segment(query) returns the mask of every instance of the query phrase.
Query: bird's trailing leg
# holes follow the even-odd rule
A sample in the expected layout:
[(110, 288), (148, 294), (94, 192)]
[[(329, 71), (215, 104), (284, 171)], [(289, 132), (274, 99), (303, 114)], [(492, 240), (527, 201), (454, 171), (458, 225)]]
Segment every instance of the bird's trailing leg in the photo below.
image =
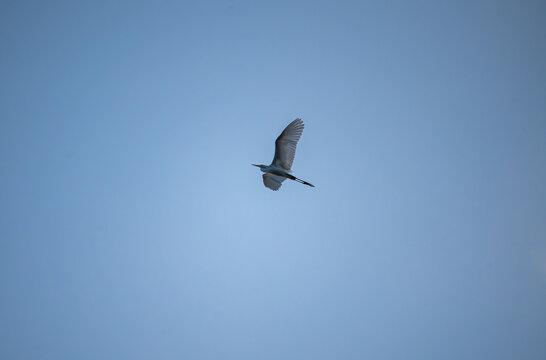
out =
[(314, 187), (314, 185), (296, 177), (290, 174), (284, 174), (282, 175), (290, 179), (301, 183), (309, 186)]

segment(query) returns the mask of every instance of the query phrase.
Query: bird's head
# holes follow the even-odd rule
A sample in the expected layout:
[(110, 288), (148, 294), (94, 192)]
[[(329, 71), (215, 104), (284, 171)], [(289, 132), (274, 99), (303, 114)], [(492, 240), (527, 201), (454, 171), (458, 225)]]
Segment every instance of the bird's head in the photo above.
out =
[(264, 165), (250, 164), (253, 166), (255, 166), (261, 168), (265, 166), (266, 165)]

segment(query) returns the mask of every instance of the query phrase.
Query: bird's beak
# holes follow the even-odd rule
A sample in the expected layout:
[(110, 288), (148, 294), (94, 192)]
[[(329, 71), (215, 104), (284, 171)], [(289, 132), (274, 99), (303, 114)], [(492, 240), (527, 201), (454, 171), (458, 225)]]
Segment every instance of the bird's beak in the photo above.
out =
[(250, 164), (253, 166), (259, 167), (261, 166), (254, 164)]

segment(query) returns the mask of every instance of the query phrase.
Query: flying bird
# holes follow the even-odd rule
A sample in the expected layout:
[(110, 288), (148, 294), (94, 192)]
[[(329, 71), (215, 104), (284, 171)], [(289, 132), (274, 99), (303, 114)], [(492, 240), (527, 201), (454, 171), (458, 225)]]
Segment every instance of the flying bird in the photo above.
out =
[(295, 154), (297, 144), (302, 134), (304, 128), (304, 124), (302, 120), (298, 118), (291, 122), (278, 137), (275, 142), (275, 154), (272, 163), (269, 165), (262, 165), (250, 164), (260, 168), (263, 173), (263, 182), (266, 187), (272, 190), (277, 191), (281, 186), (283, 181), (287, 178), (301, 183), (313, 187), (313, 185), (290, 174), (291, 169)]

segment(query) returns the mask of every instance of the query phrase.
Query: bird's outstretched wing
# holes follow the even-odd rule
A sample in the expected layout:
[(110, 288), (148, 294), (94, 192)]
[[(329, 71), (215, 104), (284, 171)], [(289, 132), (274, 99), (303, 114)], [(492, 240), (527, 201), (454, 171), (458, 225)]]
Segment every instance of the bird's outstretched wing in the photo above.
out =
[(263, 182), (266, 187), (272, 190), (276, 191), (281, 187), (282, 183), (285, 179), (284, 177), (278, 176), (268, 173), (267, 173), (263, 175)]
[(302, 134), (304, 128), (304, 124), (302, 120), (298, 118), (288, 125), (276, 140), (275, 145), (275, 155), (272, 164), (288, 171), (290, 170), (295, 156), (296, 148), (298, 142)]

